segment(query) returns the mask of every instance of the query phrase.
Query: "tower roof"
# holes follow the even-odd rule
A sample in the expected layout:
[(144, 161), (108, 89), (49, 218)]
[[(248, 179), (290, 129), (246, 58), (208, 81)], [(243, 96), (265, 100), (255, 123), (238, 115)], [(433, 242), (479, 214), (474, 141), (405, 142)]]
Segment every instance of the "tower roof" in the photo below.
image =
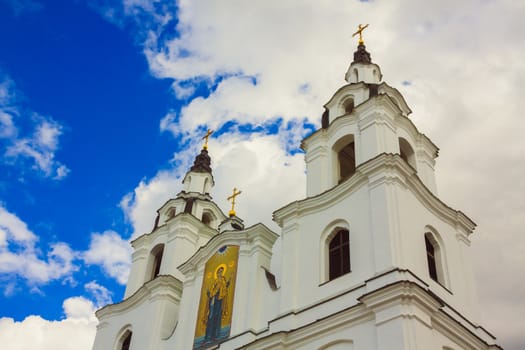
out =
[(366, 51), (366, 48), (364, 44), (359, 44), (357, 49), (354, 53), (353, 63), (359, 63), (368, 64), (372, 63), (370, 53)]
[(190, 169), (190, 171), (195, 172), (204, 173), (206, 172), (211, 174), (212, 173), (211, 164), (211, 159), (208, 153), (207, 149), (203, 148), (200, 153), (196, 157), (193, 165)]

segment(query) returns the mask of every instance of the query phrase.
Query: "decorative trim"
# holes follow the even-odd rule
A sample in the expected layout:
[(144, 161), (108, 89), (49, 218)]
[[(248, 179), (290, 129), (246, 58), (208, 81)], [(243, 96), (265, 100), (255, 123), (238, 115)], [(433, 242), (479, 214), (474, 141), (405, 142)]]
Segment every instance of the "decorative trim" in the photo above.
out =
[(177, 268), (185, 275), (189, 275), (192, 270), (196, 270), (198, 266), (204, 265), (205, 261), (218, 249), (224, 245), (230, 244), (241, 245), (250, 244), (259, 245), (266, 248), (267, 254), (271, 254), (271, 248), (279, 235), (271, 230), (263, 224), (259, 223), (242, 230), (230, 231), (225, 231), (220, 234), (213, 237), (203, 246), (198, 249), (196, 253)]
[(133, 307), (140, 304), (162, 295), (166, 296), (175, 303), (179, 303), (182, 295), (183, 286), (183, 282), (171, 275), (159, 275), (154, 279), (143, 284), (137, 291), (127, 298), (118, 303), (108, 305), (96, 311), (96, 315), (101, 323), (104, 319), (111, 316), (123, 313), (128, 311)]
[(358, 189), (359, 184), (365, 183), (369, 183), (370, 179), (379, 172), (383, 171), (385, 177), (390, 177), (394, 176), (404, 179), (406, 185), (421, 203), (434, 214), (451, 225), (460, 227), (470, 235), (476, 226), (474, 222), (463, 213), (448, 206), (429, 190), (422, 182), (417, 175), (414, 169), (407, 164), (398, 154), (391, 154), (383, 153), (356, 167), (356, 173), (348, 179), (330, 189), (315, 196), (293, 202), (273, 212), (273, 219), (281, 228), (285, 220), (292, 216), (297, 216), (304, 215), (312, 211), (321, 210), (338, 202), (345, 198), (351, 193)]

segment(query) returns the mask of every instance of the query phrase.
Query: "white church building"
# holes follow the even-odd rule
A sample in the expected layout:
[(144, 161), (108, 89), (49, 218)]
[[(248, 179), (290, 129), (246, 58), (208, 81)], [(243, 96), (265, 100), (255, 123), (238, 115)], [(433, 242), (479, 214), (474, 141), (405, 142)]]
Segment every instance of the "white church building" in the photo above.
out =
[[(98, 324), (94, 350), (302, 349), (307, 350), (449, 350), (500, 349), (494, 336), (482, 327), (469, 251), (475, 223), (464, 214), (441, 201), (437, 193), (434, 170), (439, 148), (427, 137), (421, 133), (408, 117), (411, 111), (399, 91), (383, 82), (380, 67), (372, 61), (361, 40), (345, 76), (346, 81), (325, 105), (321, 128), (303, 140), (307, 173), (307, 196), (276, 210), (272, 217), (281, 229), (278, 234), (260, 223), (246, 228), (233, 209), (227, 216), (210, 197), (214, 182), (207, 146), (203, 148), (183, 180), (183, 190), (159, 209), (154, 229), (134, 240), (131, 271), (123, 300), (97, 310)], [(281, 254), (273, 256), (272, 248), (279, 236), (282, 244)], [(278, 266), (281, 271), (272, 271), (270, 266)]]

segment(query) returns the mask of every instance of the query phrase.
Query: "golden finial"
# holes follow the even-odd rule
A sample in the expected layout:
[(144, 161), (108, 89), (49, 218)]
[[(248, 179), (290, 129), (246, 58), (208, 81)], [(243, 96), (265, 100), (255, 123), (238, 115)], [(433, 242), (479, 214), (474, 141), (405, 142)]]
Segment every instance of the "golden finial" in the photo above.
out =
[(359, 24), (358, 29), (352, 36), (353, 37), (359, 34), (359, 39), (358, 44), (360, 45), (364, 45), (364, 41), (362, 35), (363, 30), (369, 26), (369, 24), (364, 25), (364, 26), (361, 24)]
[(208, 129), (206, 135), (202, 137), (203, 141), (204, 139), (205, 141), (203, 148), (205, 150), (209, 149), (208, 148), (208, 139), (211, 134), (213, 134), (214, 130), (213, 132), (212, 130)]
[(232, 200), (232, 207), (230, 211), (229, 212), (229, 216), (232, 217), (236, 215), (236, 213), (234, 209), (235, 205), (235, 199), (238, 195), (242, 193), (242, 191), (238, 191), (237, 188), (234, 187), (233, 192), (233, 194), (227, 198), (228, 201)]

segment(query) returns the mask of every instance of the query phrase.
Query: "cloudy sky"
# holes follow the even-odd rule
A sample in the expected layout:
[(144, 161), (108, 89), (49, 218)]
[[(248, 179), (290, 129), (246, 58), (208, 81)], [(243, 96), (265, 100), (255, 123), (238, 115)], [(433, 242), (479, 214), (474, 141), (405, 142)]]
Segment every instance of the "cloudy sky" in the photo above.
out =
[(374, 62), (381, 66), (384, 80), (401, 91), (414, 113), (410, 116), (419, 129), (441, 147), (436, 168), (439, 196), (452, 207), (462, 210), (478, 224), (471, 247), (484, 321), (480, 323), (495, 334), (506, 350), (524, 349), (525, 279), (524, 188), (525, 162), (525, 99), (519, 96), (525, 76), (525, 1), (461, 0), (424, 1), (290, 0), (276, 1), (210, 0), (0, 0), (0, 342), (6, 349), (91, 349), (95, 331), (94, 309), (122, 298), (130, 261), (129, 240), (151, 230), (157, 208), (181, 190), (181, 179), (201, 146), (199, 138), (207, 127), (217, 131), (209, 143), (216, 184), (211, 195), (225, 211), (229, 208), (225, 199), (235, 185), (244, 192), (238, 199), (238, 214), (249, 225), (261, 221), (277, 230), (270, 217), (273, 210), (306, 194), (303, 155), (298, 148), (301, 139), (319, 127), (323, 106), (343, 82), (356, 42), (350, 37), (358, 23), (369, 23), (365, 38)]

